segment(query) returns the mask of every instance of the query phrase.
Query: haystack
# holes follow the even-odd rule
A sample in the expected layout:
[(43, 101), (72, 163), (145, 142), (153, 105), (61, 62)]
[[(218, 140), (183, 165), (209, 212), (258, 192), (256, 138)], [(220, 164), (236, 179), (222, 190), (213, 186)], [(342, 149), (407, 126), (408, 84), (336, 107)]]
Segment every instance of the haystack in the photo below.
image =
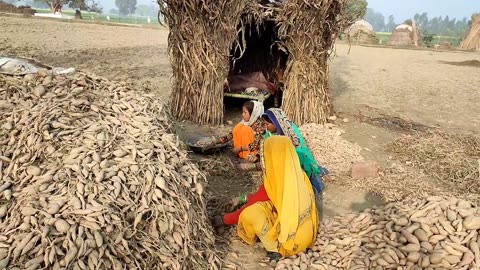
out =
[(397, 26), (395, 30), (393, 32), (387, 44), (393, 46), (418, 46), (420, 34), (418, 29), (415, 24), (411, 25), (405, 24), (400, 24), (402, 25)]
[(18, 6), (18, 7), (12, 4), (3, 2), (4, 1), (0, 1), (0, 12), (14, 13), (21, 14), (22, 14), (26, 16), (32, 16), (34, 15), (36, 11), (29, 6)]
[(349, 41), (356, 44), (378, 44), (379, 40), (376, 35), (371, 24), (364, 20), (359, 20), (345, 30), (344, 34)]
[(460, 45), (461, 48), (465, 49), (476, 50), (480, 50), (480, 15), (475, 15), (473, 16), (472, 17), (472, 26), (468, 36), (467, 37)]
[(225, 85), (229, 75), (262, 72), (266, 78), (284, 79), (283, 108), (292, 119), (300, 124), (306, 122), (325, 122), (331, 111), (327, 80), (329, 52), (338, 33), (342, 22), (341, 12), (347, 0), (292, 0), (276, 1), (254, 0), (236, 1), (230, 0), (212, 1), (178, 0), (174, 1), (158, 0), (161, 11), (165, 17), (170, 29), (169, 40), (169, 51), (173, 72), (172, 112), (177, 119), (188, 120), (202, 124), (219, 124), (223, 122), (223, 97)]

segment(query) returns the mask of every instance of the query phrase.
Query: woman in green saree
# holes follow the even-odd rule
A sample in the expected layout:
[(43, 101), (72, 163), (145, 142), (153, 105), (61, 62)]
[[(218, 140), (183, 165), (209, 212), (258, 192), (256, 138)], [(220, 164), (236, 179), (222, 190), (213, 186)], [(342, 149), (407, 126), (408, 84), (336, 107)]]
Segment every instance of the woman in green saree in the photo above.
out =
[(321, 193), (324, 188), (322, 177), (328, 174), (328, 170), (319, 165), (313, 156), (306, 143), (299, 129), (286, 115), (280, 108), (271, 108), (265, 112), (262, 116), (267, 125), (267, 130), (265, 136), (266, 139), (272, 135), (281, 135), (289, 137), (294, 145), (298, 156), (300, 160), (301, 166), (309, 178), (314, 189), (316, 195)]

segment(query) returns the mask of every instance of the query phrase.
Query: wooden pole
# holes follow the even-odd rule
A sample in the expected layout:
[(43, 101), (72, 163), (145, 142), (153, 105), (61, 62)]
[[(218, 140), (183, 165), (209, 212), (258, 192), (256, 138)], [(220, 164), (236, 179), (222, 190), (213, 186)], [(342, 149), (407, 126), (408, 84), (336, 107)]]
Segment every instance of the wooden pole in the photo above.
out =
[(417, 29), (418, 31), (417, 27), (416, 22), (413, 18), (412, 22), (413, 34), (414, 44), (417, 48), (419, 46), (418, 43), (418, 38), (419, 40)]

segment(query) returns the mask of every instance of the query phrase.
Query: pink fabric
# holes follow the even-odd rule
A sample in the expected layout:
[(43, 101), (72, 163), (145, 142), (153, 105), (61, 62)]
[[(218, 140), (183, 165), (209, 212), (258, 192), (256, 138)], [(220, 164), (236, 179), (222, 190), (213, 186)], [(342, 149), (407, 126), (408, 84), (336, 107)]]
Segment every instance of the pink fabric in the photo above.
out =
[(233, 75), (230, 75), (228, 79), (228, 88), (229, 92), (241, 92), (250, 87), (255, 87), (261, 90), (266, 91), (273, 92), (277, 91), (277, 87), (273, 84), (267, 81), (265, 77), (262, 72), (253, 72), (253, 73)]

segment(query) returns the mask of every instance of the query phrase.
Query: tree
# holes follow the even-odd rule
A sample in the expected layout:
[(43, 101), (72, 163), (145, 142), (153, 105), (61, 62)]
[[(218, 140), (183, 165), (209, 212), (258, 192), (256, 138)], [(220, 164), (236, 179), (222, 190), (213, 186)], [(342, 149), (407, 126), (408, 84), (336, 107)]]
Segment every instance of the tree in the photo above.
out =
[(158, 13), (158, 5), (157, 7), (152, 4), (150, 5), (138, 5), (136, 8), (135, 14), (141, 16), (145, 16), (156, 17)]
[(348, 0), (347, 5), (345, 10), (345, 14), (348, 21), (348, 25), (349, 25), (361, 18), (364, 18), (367, 12), (367, 6), (368, 4), (366, 0)]
[(101, 8), (97, 5), (99, 4), (93, 0), (33, 0), (36, 2), (42, 2), (47, 4), (53, 13), (60, 12), (64, 6), (68, 6), (75, 9), (96, 12), (101, 12)]
[(137, 1), (138, 0), (115, 0), (115, 3), (119, 10), (119, 13), (122, 15), (127, 15), (134, 14), (135, 12)]
[[(426, 38), (426, 43), (430, 42), (435, 35), (443, 35), (455, 37), (459, 37), (464, 36), (466, 31), (470, 28), (468, 18), (463, 18), (462, 20), (452, 19), (448, 16), (444, 17), (440, 16), (440, 17), (429, 18), (427, 12), (414, 14), (413, 18), (421, 32), (422, 36)], [(394, 30), (395, 24), (393, 15), (389, 16), (387, 24), (385, 24), (383, 15), (377, 12), (372, 9), (368, 9), (365, 20), (371, 23), (375, 30), (376, 31), (386, 31), (390, 32)], [(408, 19), (403, 23), (410, 25), (412, 24), (412, 20)]]
[(69, 7), (77, 10), (81, 10), (95, 12), (101, 13), (102, 11), (101, 7), (98, 4), (98, 3), (92, 0), (70, 0)]
[(390, 15), (388, 18), (388, 22), (385, 27), (385, 31), (390, 32), (391, 32), (395, 29), (396, 25), (394, 15)]
[(425, 12), (421, 14), (415, 14), (414, 19), (416, 22), (419, 28), (423, 30), (428, 28), (429, 21), (428, 16), (429, 15)]
[(34, 8), (44, 9), (48, 9), (49, 7), (49, 5), (47, 3), (43, 2), (37, 2), (33, 0), (26, 0), (28, 1), (24, 1), (26, 6), (27, 5), (30, 6)]
[(385, 30), (385, 17), (380, 13), (370, 8), (368, 8), (366, 13), (365, 20), (371, 24), (376, 32), (386, 31)]

